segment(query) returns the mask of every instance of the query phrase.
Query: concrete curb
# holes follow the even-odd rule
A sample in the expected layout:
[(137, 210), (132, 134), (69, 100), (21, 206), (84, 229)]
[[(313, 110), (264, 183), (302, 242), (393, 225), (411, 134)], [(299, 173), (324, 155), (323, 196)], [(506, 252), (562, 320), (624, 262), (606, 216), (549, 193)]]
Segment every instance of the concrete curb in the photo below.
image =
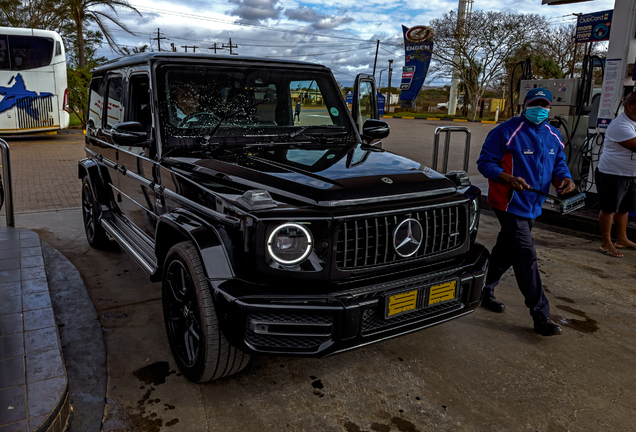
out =
[(87, 288), (77, 268), (65, 256), (48, 244), (42, 241), (42, 248), (46, 273), (66, 367), (69, 384), (69, 396), (73, 409), (68, 422), (71, 431), (99, 432), (101, 428), (107, 388), (107, 355), (100, 319)]
[(380, 118), (394, 118), (416, 120), (426, 120), (441, 121), (464, 122), (484, 123), (489, 124), (495, 124), (502, 123), (505, 121), (500, 121), (478, 120), (456, 119), (447, 118), (431, 117), (423, 117), (401, 116), (396, 116), (384, 115)]
[(77, 129), (63, 129), (65, 130), (60, 130), (55, 133), (58, 134), (63, 135), (68, 134), (85, 134), (85, 130)]

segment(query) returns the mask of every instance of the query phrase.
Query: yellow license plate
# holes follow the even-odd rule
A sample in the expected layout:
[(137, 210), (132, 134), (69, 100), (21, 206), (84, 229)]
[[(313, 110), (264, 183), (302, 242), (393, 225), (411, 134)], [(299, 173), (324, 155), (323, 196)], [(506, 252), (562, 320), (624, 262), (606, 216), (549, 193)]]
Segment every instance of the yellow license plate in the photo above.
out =
[(451, 281), (432, 286), (430, 290), (428, 305), (430, 305), (450, 300), (455, 299), (456, 295), (456, 289), (457, 281)]
[(412, 311), (416, 309), (417, 303), (418, 290), (408, 292), (389, 296), (387, 304), (387, 308), (386, 317), (391, 317), (400, 314), (406, 313)]

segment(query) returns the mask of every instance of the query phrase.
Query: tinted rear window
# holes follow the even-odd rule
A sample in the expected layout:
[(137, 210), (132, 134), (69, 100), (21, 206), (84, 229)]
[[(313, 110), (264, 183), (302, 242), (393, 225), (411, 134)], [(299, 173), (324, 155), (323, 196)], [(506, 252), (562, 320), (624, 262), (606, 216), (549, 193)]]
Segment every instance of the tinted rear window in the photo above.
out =
[(7, 70), (23, 70), (39, 68), (49, 65), (52, 59), (54, 48), (54, 43), (53, 39), (41, 37), (8, 35), (10, 36), (0, 36), (0, 69)]

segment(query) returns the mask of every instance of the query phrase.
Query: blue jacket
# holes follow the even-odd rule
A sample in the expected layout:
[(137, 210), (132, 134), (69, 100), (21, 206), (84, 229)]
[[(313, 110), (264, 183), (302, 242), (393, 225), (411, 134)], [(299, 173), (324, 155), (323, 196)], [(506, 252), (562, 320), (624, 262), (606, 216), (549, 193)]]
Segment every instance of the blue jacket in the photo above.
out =
[(479, 171), (489, 180), (488, 202), (493, 207), (522, 217), (534, 219), (540, 215), (545, 198), (538, 194), (528, 191), (515, 192), (510, 185), (499, 180), (499, 175), (504, 171), (511, 176), (523, 178), (530, 187), (549, 193), (551, 182), (557, 186), (562, 179), (571, 177), (563, 150), (564, 146), (559, 131), (545, 121), (538, 125), (531, 122), (523, 114), (512, 118), (498, 126), (489, 133), (484, 143), (477, 163)]

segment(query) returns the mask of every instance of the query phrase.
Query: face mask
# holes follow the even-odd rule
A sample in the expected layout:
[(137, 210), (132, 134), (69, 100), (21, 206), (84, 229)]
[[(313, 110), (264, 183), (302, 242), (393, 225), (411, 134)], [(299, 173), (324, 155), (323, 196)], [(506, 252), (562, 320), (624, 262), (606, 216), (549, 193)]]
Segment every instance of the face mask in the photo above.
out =
[(539, 124), (548, 118), (550, 110), (539, 106), (529, 107), (525, 110), (525, 115), (532, 123)]

